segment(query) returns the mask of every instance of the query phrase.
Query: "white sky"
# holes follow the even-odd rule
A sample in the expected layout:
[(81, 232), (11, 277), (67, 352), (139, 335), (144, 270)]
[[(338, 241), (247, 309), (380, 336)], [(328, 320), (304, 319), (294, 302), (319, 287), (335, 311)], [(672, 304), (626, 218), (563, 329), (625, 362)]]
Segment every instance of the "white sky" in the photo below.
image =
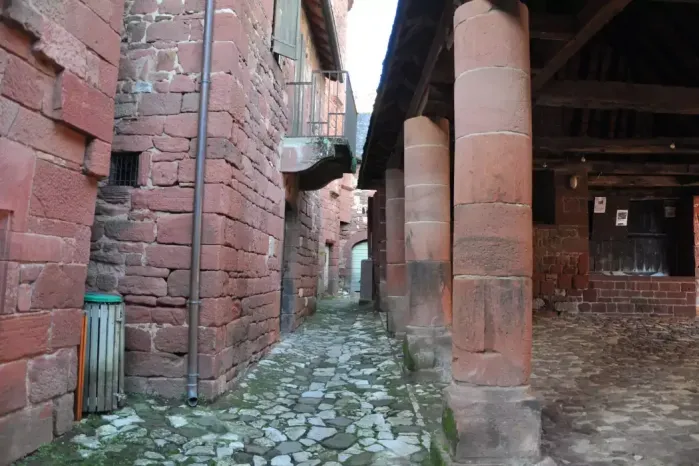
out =
[(393, 23), (396, 8), (397, 0), (355, 0), (353, 7), (349, 13), (348, 22), (348, 42), (347, 46), (348, 60), (348, 66), (359, 113), (368, 113), (372, 111), (377, 89), (381, 76), (385, 54)]

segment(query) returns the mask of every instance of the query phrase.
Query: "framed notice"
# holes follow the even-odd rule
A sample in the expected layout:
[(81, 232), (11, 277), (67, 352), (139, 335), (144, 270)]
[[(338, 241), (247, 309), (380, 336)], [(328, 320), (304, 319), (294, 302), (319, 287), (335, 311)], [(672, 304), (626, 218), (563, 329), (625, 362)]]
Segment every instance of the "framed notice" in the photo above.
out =
[(667, 218), (675, 218), (676, 216), (676, 207), (674, 206), (665, 206), (664, 209), (664, 217)]
[(595, 197), (594, 202), (594, 213), (598, 214), (599, 213), (605, 213), (606, 211), (606, 197)]
[(627, 226), (628, 224), (628, 210), (617, 210), (616, 217), (616, 226)]

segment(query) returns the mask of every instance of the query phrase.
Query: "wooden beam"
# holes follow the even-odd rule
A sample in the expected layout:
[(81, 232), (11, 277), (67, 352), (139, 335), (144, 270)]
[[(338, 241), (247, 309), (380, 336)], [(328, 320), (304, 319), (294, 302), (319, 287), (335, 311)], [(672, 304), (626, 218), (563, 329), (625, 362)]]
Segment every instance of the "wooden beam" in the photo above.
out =
[(446, 0), (444, 3), (444, 9), (441, 17), (437, 25), (436, 35), (434, 37), (427, 57), (424, 63), (421, 75), (408, 108), (406, 119), (418, 116), (418, 108), (423, 99), (440, 55), (446, 44), (446, 38), (453, 20), (453, 0)]
[(591, 187), (606, 187), (610, 188), (615, 187), (669, 187), (692, 186), (696, 181), (696, 177), (686, 178), (682, 178), (675, 176), (662, 175), (654, 176), (632, 176), (610, 175), (601, 175), (599, 176), (590, 176), (588, 179), (588, 185)]
[(540, 166), (545, 162), (548, 168), (568, 168), (575, 167), (578, 171), (582, 165), (587, 172), (592, 176), (603, 175), (647, 175), (651, 174), (656, 175), (688, 175), (699, 176), (699, 159), (696, 163), (690, 164), (686, 163), (656, 162), (639, 161), (633, 162), (624, 162), (612, 160), (590, 160), (594, 155), (588, 154), (588, 160), (583, 164), (577, 159), (571, 160), (562, 156), (558, 157), (536, 157), (535, 162), (536, 166)]
[(538, 13), (530, 15), (530, 34), (531, 38), (537, 39), (557, 41), (568, 41), (573, 37), (576, 23), (574, 16), (565, 15), (543, 14)]
[(657, 3), (673, 3), (686, 4), (699, 5), (699, 0), (650, 0)]
[(565, 43), (545, 66), (543, 70), (532, 79), (532, 92), (537, 93), (568, 61), (576, 53), (611, 20), (629, 4), (633, 0), (592, 0), (586, 5), (578, 16), (577, 21), (580, 27), (573, 37)]
[(554, 107), (566, 107), (607, 110), (616, 109), (627, 109), (643, 112), (690, 115), (699, 115), (699, 88), (677, 87), (606, 81), (553, 81), (535, 97), (535, 105)]
[(644, 139), (637, 138), (627, 139), (605, 139), (582, 137), (534, 137), (534, 143), (535, 149), (542, 152), (557, 153), (573, 152), (595, 154), (624, 154), (633, 155), (656, 154), (699, 154), (699, 138), (666, 138)]

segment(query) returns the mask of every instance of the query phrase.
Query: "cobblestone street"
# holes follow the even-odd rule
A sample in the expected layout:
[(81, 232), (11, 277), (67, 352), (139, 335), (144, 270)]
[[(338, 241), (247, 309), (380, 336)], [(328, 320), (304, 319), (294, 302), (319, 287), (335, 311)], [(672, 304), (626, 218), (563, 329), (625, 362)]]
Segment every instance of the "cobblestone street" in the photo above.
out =
[[(321, 310), (294, 334), (286, 337), (257, 367), (246, 375), (239, 388), (210, 405), (194, 409), (157, 400), (130, 397), (128, 407), (113, 415), (93, 416), (83, 422), (71, 433), (21, 463), (35, 465), (103, 464), (108, 465), (264, 465), (281, 466), (294, 464), (308, 466), (322, 465), (421, 464), (428, 455), (430, 432), (435, 428), (441, 402), (439, 387), (405, 384), (394, 352), (398, 348), (386, 337), (379, 319), (370, 308), (359, 309), (347, 300), (323, 301)], [(419, 402), (433, 416), (426, 420), (418, 408)]]
[(539, 318), (534, 325), (534, 366), (532, 384), (537, 394), (544, 399), (544, 450), (561, 465), (600, 466), (604, 465), (673, 466), (699, 465), (699, 325), (693, 322), (669, 322), (646, 318), (607, 318), (591, 316)]
[[(249, 465), (376, 465), (427, 464), (430, 434), (438, 427), (441, 410), (441, 385), (405, 381), (399, 368), (400, 344), (386, 337), (380, 318), (369, 309), (343, 300), (322, 301), (319, 312), (292, 335), (288, 336), (245, 377), (239, 388), (210, 405), (193, 408), (160, 400), (130, 397), (128, 407), (112, 415), (88, 417), (69, 434), (19, 464), (26, 465)], [(533, 388), (543, 400), (544, 450), (560, 465), (638, 465), (642, 466), (695, 465), (699, 463), (699, 327), (696, 323), (630, 319), (624, 320), (585, 316), (561, 317), (535, 319)]]

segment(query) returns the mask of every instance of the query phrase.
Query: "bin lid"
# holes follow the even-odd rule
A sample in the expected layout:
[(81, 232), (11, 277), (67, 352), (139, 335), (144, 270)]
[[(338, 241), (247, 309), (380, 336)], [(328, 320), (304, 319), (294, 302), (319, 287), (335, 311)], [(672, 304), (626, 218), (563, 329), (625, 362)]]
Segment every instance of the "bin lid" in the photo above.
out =
[(122, 297), (118, 295), (105, 294), (89, 292), (85, 294), (84, 299), (85, 302), (100, 303), (122, 303)]

